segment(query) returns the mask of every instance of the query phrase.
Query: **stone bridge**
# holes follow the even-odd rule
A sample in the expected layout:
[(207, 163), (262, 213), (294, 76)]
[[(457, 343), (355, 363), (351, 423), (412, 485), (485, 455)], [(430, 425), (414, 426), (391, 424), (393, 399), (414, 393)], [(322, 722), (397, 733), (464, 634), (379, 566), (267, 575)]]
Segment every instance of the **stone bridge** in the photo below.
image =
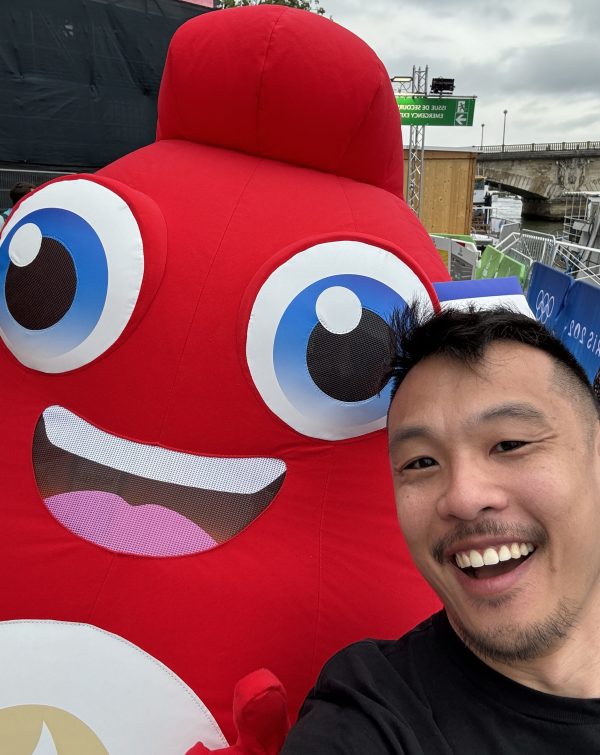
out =
[(523, 200), (523, 214), (553, 219), (563, 217), (565, 201), (562, 196), (565, 192), (578, 191), (600, 191), (600, 141), (574, 142), (487, 146), (480, 148), (477, 164), (478, 175), (486, 176), (488, 184), (521, 196)]

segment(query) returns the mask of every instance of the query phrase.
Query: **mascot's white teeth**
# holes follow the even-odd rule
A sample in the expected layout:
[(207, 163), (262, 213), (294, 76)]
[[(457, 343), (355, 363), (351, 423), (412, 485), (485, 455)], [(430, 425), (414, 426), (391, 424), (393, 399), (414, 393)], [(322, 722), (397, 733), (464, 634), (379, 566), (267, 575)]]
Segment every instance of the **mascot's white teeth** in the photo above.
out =
[(60, 406), (50, 406), (42, 413), (49, 441), (62, 450), (105, 466), (152, 480), (229, 493), (251, 494), (260, 491), (286, 472), (286, 464), (281, 460), (261, 457), (237, 458), (203, 457), (127, 440), (102, 431)]

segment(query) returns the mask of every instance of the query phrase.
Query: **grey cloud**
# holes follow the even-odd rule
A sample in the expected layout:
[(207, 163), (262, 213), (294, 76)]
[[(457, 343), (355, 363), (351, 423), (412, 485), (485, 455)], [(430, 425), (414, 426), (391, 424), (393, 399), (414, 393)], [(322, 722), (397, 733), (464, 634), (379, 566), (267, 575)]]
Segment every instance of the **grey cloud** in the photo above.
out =
[(529, 20), (532, 25), (538, 27), (553, 27), (557, 24), (562, 23), (564, 17), (558, 13), (554, 14), (551, 12), (545, 12), (532, 15)]
[(561, 123), (564, 128), (569, 129), (583, 128), (589, 126), (594, 127), (589, 130), (593, 140), (595, 133), (597, 136), (597, 129), (600, 118), (600, 107), (597, 107), (595, 112), (573, 118), (568, 118), (561, 120)]
[[(410, 73), (413, 65), (429, 65), (429, 77), (441, 76), (455, 78), (457, 94), (478, 96), (476, 120), (493, 122), (490, 133), (497, 132), (503, 109), (509, 109), (511, 140), (570, 140), (570, 133), (577, 133), (577, 138), (594, 138), (600, 119), (593, 114), (600, 112), (600, 2), (596, 0), (554, 0), (552, 4), (536, 0), (419, 0), (417, 4), (392, 0), (322, 0), (335, 19), (366, 39), (382, 58), (391, 75)], [(436, 133), (451, 143), (460, 135), (442, 134), (443, 128)]]
[(516, 16), (507, 3), (496, 2), (498, 0), (479, 0), (475, 3), (471, 0), (419, 0), (418, 5), (407, 2), (402, 4), (396, 0), (379, 0), (369, 3), (369, 9), (389, 14), (403, 6), (412, 12), (416, 9), (429, 11), (431, 23), (435, 24), (436, 18), (459, 17), (468, 23), (474, 14), (489, 18), (501, 19), (505, 21), (510, 21)]
[(570, 17), (572, 21), (572, 28), (577, 32), (581, 33), (582, 28), (587, 28), (590, 38), (590, 42), (597, 41), (598, 30), (600, 26), (600, 5), (594, 0), (571, 0)]
[(427, 11), (430, 15), (431, 23), (435, 23), (436, 19), (459, 18), (467, 25), (476, 15), (506, 22), (511, 22), (522, 8), (520, 1), (504, 2), (496, 0), (442, 0), (419, 0), (418, 4), (396, 0), (341, 0), (321, 0), (323, 7), (336, 18), (336, 14), (348, 20), (360, 14), (367, 14), (372, 18), (378, 17), (385, 19), (402, 12), (414, 14), (417, 9)]
[(564, 44), (530, 48), (520, 51), (508, 62), (505, 71), (511, 82), (512, 88), (518, 91), (545, 92), (562, 94), (590, 92), (598, 97), (600, 64), (600, 48), (597, 42), (593, 45), (585, 45), (578, 41), (571, 41)]
[[(530, 94), (533, 98), (547, 93), (562, 97), (578, 94), (588, 94), (598, 99), (600, 88), (600, 46), (583, 45), (578, 41), (559, 44), (533, 47), (514, 51), (503, 55), (501, 60), (475, 63), (453, 61), (449, 59), (436, 61), (430, 68), (434, 75), (449, 75), (455, 78), (461, 93), (472, 93), (484, 96), (507, 96), (513, 93)], [(434, 73), (439, 69), (450, 73)]]

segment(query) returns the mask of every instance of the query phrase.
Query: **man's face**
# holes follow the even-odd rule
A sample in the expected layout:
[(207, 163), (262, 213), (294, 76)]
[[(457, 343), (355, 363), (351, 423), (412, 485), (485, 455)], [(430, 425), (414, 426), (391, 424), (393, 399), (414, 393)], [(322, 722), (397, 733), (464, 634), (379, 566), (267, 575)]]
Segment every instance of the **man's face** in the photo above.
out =
[(489, 347), (482, 363), (471, 368), (449, 358), (429, 357), (411, 370), (394, 397), (388, 418), (390, 451), (399, 520), (416, 565), (443, 600), (451, 622), (477, 653), (496, 660), (511, 662), (544, 655), (575, 623), (592, 625), (600, 612), (600, 547), (600, 435), (592, 404), (573, 386), (567, 387), (553, 359), (540, 350), (510, 342), (498, 342)]

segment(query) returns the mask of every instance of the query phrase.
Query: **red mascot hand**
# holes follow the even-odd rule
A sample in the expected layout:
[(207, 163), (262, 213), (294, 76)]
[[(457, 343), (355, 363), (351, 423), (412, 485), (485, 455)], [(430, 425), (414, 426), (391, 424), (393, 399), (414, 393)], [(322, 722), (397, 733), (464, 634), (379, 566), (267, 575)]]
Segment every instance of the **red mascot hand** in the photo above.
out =
[[(232, 755), (278, 755), (290, 726), (285, 688), (276, 676), (266, 669), (260, 669), (244, 677), (237, 683), (234, 693), (233, 716), (238, 735), (237, 744), (216, 751)], [(188, 751), (187, 755), (203, 755), (210, 752), (203, 744), (198, 743)]]

